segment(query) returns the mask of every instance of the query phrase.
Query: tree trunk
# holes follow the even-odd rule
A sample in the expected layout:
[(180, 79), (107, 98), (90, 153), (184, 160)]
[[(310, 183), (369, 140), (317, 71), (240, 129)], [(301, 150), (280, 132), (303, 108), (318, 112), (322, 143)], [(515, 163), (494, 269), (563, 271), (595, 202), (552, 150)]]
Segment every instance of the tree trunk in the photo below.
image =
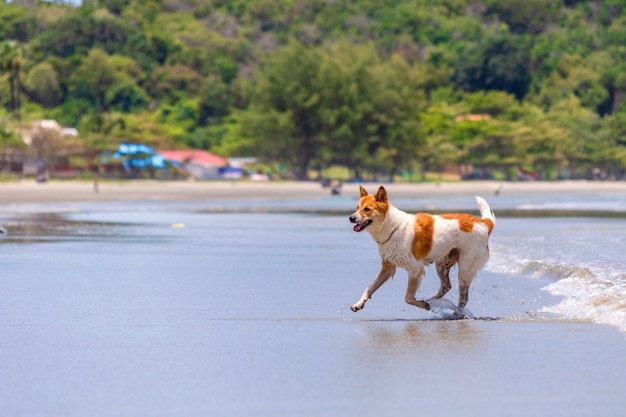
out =
[(9, 76), (10, 97), (10, 109), (12, 114), (15, 115), (16, 104), (15, 89), (15, 80), (13, 76)]
[(300, 147), (299, 157), (297, 162), (298, 166), (297, 167), (297, 173), (296, 173), (298, 180), (305, 181), (309, 179), (308, 175), (308, 171), (310, 159), (310, 156), (308, 152), (308, 146), (309, 138), (303, 138), (303, 141)]
[(15, 110), (15, 116), (18, 121), (21, 120), (21, 92), (20, 68), (18, 68), (16, 72), (15, 79), (15, 85), (16, 83), (15, 92), (16, 97)]

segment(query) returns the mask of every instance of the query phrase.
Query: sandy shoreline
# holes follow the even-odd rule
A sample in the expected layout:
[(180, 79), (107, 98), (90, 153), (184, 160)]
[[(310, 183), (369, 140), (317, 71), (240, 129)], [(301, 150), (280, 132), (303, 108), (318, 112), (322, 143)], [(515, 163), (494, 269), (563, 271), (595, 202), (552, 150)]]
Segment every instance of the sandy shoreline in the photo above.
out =
[[(100, 182), (98, 193), (94, 192), (93, 183), (87, 181), (53, 182), (41, 184), (31, 181), (0, 183), (0, 205), (37, 204), (54, 203), (140, 201), (195, 201), (227, 199), (297, 199), (326, 197), (331, 194), (328, 188), (322, 188), (318, 182), (276, 182), (264, 183), (242, 182), (170, 182), (148, 181)], [(439, 195), (493, 195), (496, 189), (500, 189), (501, 194), (557, 193), (580, 194), (615, 193), (626, 192), (626, 182), (599, 182), (577, 181), (541, 182), (514, 182), (480, 181), (478, 182), (429, 183), (417, 184), (385, 184), (388, 192), (396, 198), (406, 198)], [(350, 197), (358, 197), (358, 184), (344, 184), (342, 195)], [(365, 185), (369, 192), (374, 192), (378, 184), (371, 183)]]
[[(0, 307), (0, 367), (2, 371), (0, 407), (7, 415), (119, 416), (164, 414), (269, 417), (293, 415), (324, 417), (358, 412), (365, 416), (423, 414), (428, 416), (511, 417), (542, 416), (563, 417), (620, 416), (626, 407), (625, 337), (615, 328), (586, 321), (563, 319), (541, 312), (543, 307), (557, 304), (561, 299), (543, 289), (554, 277), (521, 277), (510, 264), (517, 258), (536, 259), (528, 247), (551, 248), (551, 241), (537, 244), (536, 234), (549, 236), (570, 226), (548, 229), (520, 219), (500, 222), (491, 250), (500, 267), (481, 271), (473, 287), (469, 308), (479, 320), (450, 321), (429, 319), (428, 313), (404, 307), (405, 271), (383, 287), (363, 311), (354, 314), (349, 307), (380, 266), (374, 243), (366, 236), (354, 236), (346, 217), (308, 216), (306, 225), (290, 216), (200, 214), (156, 204), (149, 210), (138, 210), (136, 204), (119, 204), (118, 210), (76, 210), (64, 217), (21, 218), (13, 213), (48, 210), (44, 204), (91, 204), (125, 202), (155, 202), (277, 199), (310, 201), (329, 197), (330, 191), (316, 183), (138, 182), (102, 182), (96, 195), (91, 182), (54, 182), (43, 184), (27, 181), (0, 184), (0, 219), (10, 232), (4, 239)], [(489, 195), (501, 184), (503, 194), (578, 194), (583, 201), (604, 194), (625, 195), (626, 183), (594, 183), (584, 182), (528, 183), (466, 182), (462, 183), (386, 185), (393, 198)], [(613, 225), (595, 221), (577, 224), (565, 237), (581, 240), (586, 227), (602, 230)], [(439, 284), (430, 267), (419, 294), (433, 294)], [(357, 198), (357, 184), (344, 185), (343, 196)], [(568, 262), (555, 247), (553, 257)], [(600, 240), (587, 240), (596, 249)], [(365, 186), (372, 193), (378, 184)], [(619, 258), (619, 245), (611, 254)], [(456, 299), (456, 288), (448, 298)]]
[[(6, 416), (121, 416), (152, 415), (281, 417), (286, 416), (326, 417), (358, 414), (365, 417), (409, 415), (483, 417), (560, 417), (621, 417), (626, 406), (623, 388), (626, 383), (626, 338), (613, 327), (542, 316), (541, 307), (559, 302), (553, 295), (541, 290), (552, 278), (531, 278), (482, 270), (474, 285), (468, 308), (482, 320), (431, 320), (429, 314), (404, 304), (406, 273), (402, 271), (379, 290), (364, 310), (354, 314), (349, 308), (379, 268), (375, 245), (368, 237), (354, 235), (346, 219), (309, 215), (304, 227), (300, 216), (200, 214), (166, 208), (137, 211), (134, 204), (122, 205), (119, 211), (76, 212), (67, 217), (88, 222), (59, 221), (55, 216), (41, 216), (50, 226), (28, 239), (3, 240), (0, 316), (0, 369), (4, 378), (0, 378), (0, 407)], [(540, 226), (518, 229), (529, 222), (501, 222), (491, 250), (507, 266), (505, 238), (544, 230)], [(431, 295), (439, 285), (431, 267), (418, 294)], [(33, 232), (31, 222), (12, 219), (11, 226)], [(458, 292), (454, 288), (447, 298), (454, 301)], [(579, 222), (570, 237), (584, 229)], [(185, 228), (171, 227), (174, 222), (185, 223)], [(522, 242), (513, 249), (525, 250)]]

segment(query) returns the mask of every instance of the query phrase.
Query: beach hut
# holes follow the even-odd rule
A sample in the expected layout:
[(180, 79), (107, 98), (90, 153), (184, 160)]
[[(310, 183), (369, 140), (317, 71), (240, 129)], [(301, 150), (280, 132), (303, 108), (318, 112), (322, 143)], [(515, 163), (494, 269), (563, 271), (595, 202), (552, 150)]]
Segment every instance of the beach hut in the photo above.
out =
[(195, 179), (221, 179), (220, 170), (228, 165), (228, 161), (224, 158), (209, 152), (201, 150), (186, 150), (182, 151), (176, 150), (167, 150), (163, 151), (159, 151), (159, 155), (163, 156), (166, 160), (176, 162)]
[(122, 168), (125, 176), (133, 178), (136, 177), (148, 176), (152, 178), (168, 178), (170, 174), (169, 168), (177, 165), (177, 163), (168, 161), (161, 155), (157, 154), (153, 148), (144, 144), (130, 143), (121, 143), (116, 151), (112, 154), (103, 154), (103, 163), (112, 167), (116, 166)]
[(165, 159), (163, 156), (159, 155), (150, 147), (144, 144), (125, 143), (121, 143), (116, 151), (113, 155), (113, 160), (120, 160), (123, 167), (129, 169), (153, 168), (160, 169), (166, 168)]

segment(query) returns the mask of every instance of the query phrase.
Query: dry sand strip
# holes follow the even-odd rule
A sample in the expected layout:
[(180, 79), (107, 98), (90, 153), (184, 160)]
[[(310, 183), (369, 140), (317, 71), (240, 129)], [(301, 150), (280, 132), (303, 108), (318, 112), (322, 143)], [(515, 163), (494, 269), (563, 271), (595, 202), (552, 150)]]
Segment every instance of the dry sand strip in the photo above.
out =
[[(0, 183), (0, 205), (90, 202), (177, 201), (197, 201), (259, 199), (302, 199), (328, 197), (331, 191), (316, 182), (228, 182), (224, 181), (210, 182), (165, 182), (136, 180), (138, 181), (101, 182), (96, 193), (92, 182), (82, 181), (75, 181), (40, 183), (33, 181), (24, 181)], [(498, 190), (501, 194), (534, 194), (538, 193), (559, 194), (580, 194), (587, 195), (609, 193), (626, 193), (626, 182), (559, 181), (555, 182), (519, 182), (473, 181), (471, 182), (427, 183), (416, 184), (410, 183), (384, 184), (390, 195), (396, 198), (416, 198), (437, 195), (473, 195), (490, 196)], [(343, 184), (342, 195), (355, 198), (359, 196), (358, 183)], [(363, 184), (370, 193), (374, 193), (378, 187), (377, 183)]]

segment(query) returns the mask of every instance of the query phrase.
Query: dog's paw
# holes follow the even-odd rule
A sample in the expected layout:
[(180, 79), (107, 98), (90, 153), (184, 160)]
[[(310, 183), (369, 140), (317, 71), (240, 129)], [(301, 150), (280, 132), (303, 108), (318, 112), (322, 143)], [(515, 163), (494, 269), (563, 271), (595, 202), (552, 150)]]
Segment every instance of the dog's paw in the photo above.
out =
[(363, 305), (360, 305), (356, 304), (350, 307), (350, 309), (354, 312), (356, 312), (362, 309), (363, 307)]
[(469, 311), (464, 308), (460, 308), (450, 300), (444, 298), (445, 299), (433, 300), (435, 299), (428, 300), (430, 301), (431, 313), (433, 319), (440, 320), (460, 320), (473, 318), (473, 315)]

